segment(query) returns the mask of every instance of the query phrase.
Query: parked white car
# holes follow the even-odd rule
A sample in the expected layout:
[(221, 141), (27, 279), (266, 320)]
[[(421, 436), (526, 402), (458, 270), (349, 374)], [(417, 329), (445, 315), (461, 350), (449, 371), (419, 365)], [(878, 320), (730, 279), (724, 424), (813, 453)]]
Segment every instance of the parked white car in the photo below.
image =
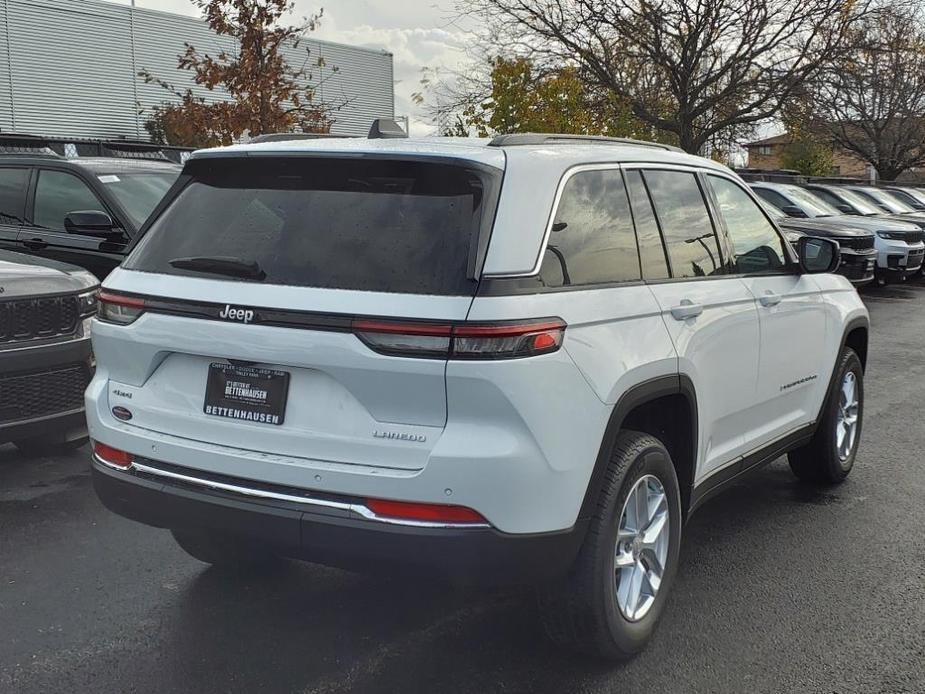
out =
[(887, 215), (848, 214), (834, 206), (835, 195), (850, 195), (852, 191), (849, 187), (838, 187), (815, 184), (805, 187), (789, 184), (760, 182), (751, 184), (752, 189), (764, 200), (789, 216), (798, 218), (825, 219), (849, 223), (853, 226), (875, 232), (875, 247), (878, 252), (875, 276), (878, 284), (904, 280), (921, 272), (925, 258), (925, 234), (920, 225), (910, 219), (906, 221)]
[(658, 144), (529, 134), (491, 140), (401, 139), (282, 141), (201, 151), (188, 160), (179, 187), (124, 264), (106, 279), (92, 336), (99, 367), (86, 395), (96, 492), (115, 513), (169, 530), (192, 556), (217, 565), (255, 562), (278, 555), (361, 569), (384, 564), (407, 570), (432, 569), (452, 579), (537, 582), (546, 629), (556, 642), (615, 659), (641, 650), (661, 614), (677, 571), (684, 521), (704, 500), (751, 470), (789, 452), (792, 469), (803, 480), (833, 484), (849, 475), (860, 440), (868, 314), (848, 279), (828, 273), (839, 263), (838, 243), (806, 236), (792, 249), (740, 179), (723, 166)]

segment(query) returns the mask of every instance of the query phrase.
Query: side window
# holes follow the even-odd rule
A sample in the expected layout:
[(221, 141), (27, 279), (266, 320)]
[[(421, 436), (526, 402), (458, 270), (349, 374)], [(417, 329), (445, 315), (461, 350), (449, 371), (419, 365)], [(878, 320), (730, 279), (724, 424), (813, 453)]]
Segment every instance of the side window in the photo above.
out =
[(24, 210), (29, 173), (29, 169), (19, 168), (0, 168), (0, 225), (17, 225), (21, 223)]
[(636, 170), (625, 171), (627, 187), (632, 207), (638, 241), (643, 277), (648, 280), (667, 279), (670, 275), (660, 232), (652, 209), (651, 202), (640, 172)]
[(89, 187), (79, 178), (69, 173), (51, 170), (42, 170), (39, 175), (35, 196), (34, 222), (37, 226), (54, 230), (65, 230), (64, 219), (70, 212), (95, 210), (102, 211), (106, 209)]
[(786, 265), (786, 257), (781, 239), (778, 233), (758, 206), (739, 185), (724, 177), (709, 175), (708, 179), (715, 194), (733, 246), (735, 272), (748, 274), (781, 271)]
[(840, 206), (844, 205), (845, 203), (837, 197), (827, 190), (819, 188), (809, 188), (811, 193), (819, 197), (826, 202), (838, 208)]
[(781, 211), (785, 207), (792, 205), (793, 204), (783, 196), (776, 192), (765, 188), (753, 188), (753, 191), (760, 197)]
[(640, 272), (636, 242), (627, 196), (620, 170), (615, 169), (579, 172), (573, 175), (567, 181), (558, 204), (539, 276), (544, 285), (553, 287), (607, 283), (640, 280)]
[(709, 213), (695, 174), (681, 171), (657, 170), (645, 170), (644, 175), (664, 237), (670, 259), (673, 278), (697, 277), (724, 274), (725, 270)]

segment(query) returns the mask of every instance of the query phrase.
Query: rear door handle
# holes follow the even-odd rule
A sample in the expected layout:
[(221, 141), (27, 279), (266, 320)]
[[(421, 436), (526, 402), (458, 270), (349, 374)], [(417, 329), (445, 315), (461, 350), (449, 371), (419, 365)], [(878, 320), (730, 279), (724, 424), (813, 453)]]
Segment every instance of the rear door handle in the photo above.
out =
[(47, 242), (41, 239), (37, 238), (23, 240), (23, 244), (28, 248), (34, 250), (38, 250), (43, 249), (47, 247)]
[(759, 297), (759, 301), (762, 306), (767, 307), (772, 307), (778, 305), (782, 299), (781, 295), (768, 291), (765, 294)]
[(687, 299), (682, 299), (679, 306), (671, 308), (671, 313), (674, 318), (679, 321), (700, 316), (703, 312), (703, 306), (699, 304), (695, 304)]

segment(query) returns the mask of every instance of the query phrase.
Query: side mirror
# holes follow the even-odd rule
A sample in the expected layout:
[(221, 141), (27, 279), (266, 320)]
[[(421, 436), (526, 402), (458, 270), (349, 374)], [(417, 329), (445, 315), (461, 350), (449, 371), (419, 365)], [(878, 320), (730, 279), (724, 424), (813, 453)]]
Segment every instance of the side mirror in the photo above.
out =
[(64, 221), (65, 230), (69, 233), (81, 234), (90, 236), (107, 237), (119, 234), (119, 231), (114, 228), (114, 223), (110, 216), (104, 212), (95, 210), (87, 211), (73, 211), (67, 214)]
[(856, 214), (854, 209), (849, 205), (842, 203), (835, 206), (839, 211), (845, 214), (851, 215), (852, 214)]
[(782, 210), (788, 217), (805, 218), (809, 216), (800, 208), (794, 205), (783, 206)]
[(840, 245), (832, 239), (813, 237), (803, 237), (798, 241), (797, 250), (801, 269), (804, 273), (811, 274), (834, 272), (840, 266)]

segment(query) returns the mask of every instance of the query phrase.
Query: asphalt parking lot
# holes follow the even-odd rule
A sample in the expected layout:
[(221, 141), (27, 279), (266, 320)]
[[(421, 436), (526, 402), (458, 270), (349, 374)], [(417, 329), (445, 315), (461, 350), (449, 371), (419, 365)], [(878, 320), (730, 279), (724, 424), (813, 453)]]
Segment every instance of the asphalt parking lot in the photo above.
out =
[(873, 323), (863, 438), (855, 470), (845, 485), (822, 491), (799, 485), (782, 459), (704, 507), (687, 526), (680, 574), (666, 615), (648, 651), (624, 666), (606, 665), (555, 651), (543, 638), (527, 591), (465, 592), (419, 580), (390, 581), (292, 562), (265, 576), (229, 575), (204, 567), (177, 548), (168, 533), (133, 524), (106, 511), (93, 494), (85, 450), (60, 458), (24, 459), (10, 446), (0, 446), (0, 692), (344, 692), (925, 692), (925, 429), (921, 423), (925, 404), (925, 285), (906, 285), (865, 292)]

